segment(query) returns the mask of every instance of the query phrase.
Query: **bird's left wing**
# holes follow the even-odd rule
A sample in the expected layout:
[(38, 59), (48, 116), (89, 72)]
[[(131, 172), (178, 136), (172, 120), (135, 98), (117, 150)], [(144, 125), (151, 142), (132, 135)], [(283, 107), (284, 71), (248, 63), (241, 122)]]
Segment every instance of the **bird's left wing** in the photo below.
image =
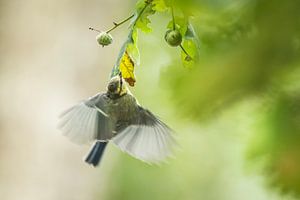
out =
[(131, 155), (136, 158), (149, 163), (157, 163), (163, 161), (166, 157), (170, 157), (172, 154), (172, 148), (176, 143), (173, 137), (172, 133), (173, 131), (165, 124), (148, 110), (138, 106), (136, 115), (130, 123), (130, 125), (123, 128), (121, 130), (112, 140), (121, 150)]
[(112, 136), (108, 135), (111, 131), (110, 121), (107, 114), (105, 109), (106, 103), (105, 97), (103, 95), (99, 94), (87, 100), (83, 101), (67, 110), (60, 115), (60, 121), (58, 127), (63, 133), (67, 137), (73, 142), (79, 144), (85, 144), (93, 141), (97, 139), (101, 140), (105, 140), (110, 138)]

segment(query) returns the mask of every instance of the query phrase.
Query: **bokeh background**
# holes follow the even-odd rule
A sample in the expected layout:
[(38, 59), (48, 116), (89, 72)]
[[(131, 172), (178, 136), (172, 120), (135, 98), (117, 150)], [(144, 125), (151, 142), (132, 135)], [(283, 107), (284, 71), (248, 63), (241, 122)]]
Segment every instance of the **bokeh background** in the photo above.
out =
[(90, 146), (78, 146), (68, 141), (56, 128), (59, 113), (75, 103), (105, 89), (109, 74), (128, 31), (125, 26), (114, 31), (114, 44), (103, 49), (95, 41), (96, 33), (87, 30), (90, 25), (102, 30), (110, 29), (112, 22), (125, 18), (134, 11), (135, 1), (107, 0), (50, 0), (0, 0), (0, 191), (0, 198), (4, 200), (51, 200), (55, 199), (74, 200), (130, 200), (134, 199), (241, 200), (299, 200), (300, 187), (300, 2), (292, 0), (283, 1), (251, 0), (197, 0), (175, 1), (176, 5), (185, 11), (195, 13), (192, 21), (200, 40), (200, 60), (193, 69), (186, 69), (181, 65), (179, 49), (168, 47), (163, 38), (170, 17), (168, 13), (151, 16), (153, 32), (149, 34), (140, 33), (139, 44), (141, 55), (141, 65), (136, 69), (137, 83), (133, 91), (140, 103), (157, 114), (175, 130), (180, 148), (175, 151), (175, 158), (159, 166), (147, 165), (121, 152), (112, 144), (108, 146), (100, 167), (94, 169), (81, 161)]

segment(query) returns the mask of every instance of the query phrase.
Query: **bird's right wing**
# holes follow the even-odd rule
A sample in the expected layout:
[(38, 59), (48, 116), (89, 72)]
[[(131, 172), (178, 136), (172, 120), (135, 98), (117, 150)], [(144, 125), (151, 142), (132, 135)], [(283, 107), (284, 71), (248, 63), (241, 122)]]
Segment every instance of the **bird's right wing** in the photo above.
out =
[(162, 161), (166, 158), (172, 156), (172, 150), (176, 143), (173, 137), (173, 131), (165, 124), (148, 110), (143, 108), (139, 106), (137, 111), (136, 116), (131, 122), (131, 124), (122, 130), (121, 130), (119, 134), (115, 136), (112, 140), (121, 150), (131, 155), (136, 158), (149, 163), (158, 163)]
[(94, 97), (80, 103), (72, 107), (64, 112), (60, 115), (60, 121), (58, 126), (60, 130), (62, 130), (63, 134), (67, 137), (73, 142), (79, 144), (85, 144), (93, 141), (97, 139), (104, 140), (109, 139), (111, 131), (111, 127), (109, 117), (105, 111), (106, 103), (105, 99), (99, 95)]

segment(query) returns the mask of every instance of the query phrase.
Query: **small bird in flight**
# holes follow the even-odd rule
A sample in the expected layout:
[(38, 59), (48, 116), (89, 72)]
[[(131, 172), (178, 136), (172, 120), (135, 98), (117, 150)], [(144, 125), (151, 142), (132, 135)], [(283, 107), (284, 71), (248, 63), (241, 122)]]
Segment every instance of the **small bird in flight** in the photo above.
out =
[(111, 141), (123, 151), (140, 160), (150, 163), (159, 163), (172, 155), (172, 149), (176, 143), (173, 136), (173, 131), (164, 123), (148, 110), (140, 106), (135, 97), (129, 91), (123, 80), (121, 74), (112, 78), (108, 84), (106, 92), (100, 93), (83, 101), (67, 110), (60, 115), (59, 129), (73, 142), (79, 144), (86, 144), (96, 141), (84, 161), (94, 166), (98, 165), (108, 142)]

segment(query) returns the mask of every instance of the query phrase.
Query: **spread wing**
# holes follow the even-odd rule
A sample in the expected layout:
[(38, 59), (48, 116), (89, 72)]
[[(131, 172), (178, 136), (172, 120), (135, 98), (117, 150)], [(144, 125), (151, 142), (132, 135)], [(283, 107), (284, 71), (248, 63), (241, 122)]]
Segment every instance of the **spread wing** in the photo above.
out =
[(121, 150), (139, 159), (149, 163), (157, 163), (172, 155), (172, 147), (176, 144), (174, 139), (172, 135), (172, 131), (169, 127), (156, 117), (149, 111), (139, 106), (137, 110), (136, 116), (132, 119), (129, 126), (126, 125), (126, 128), (122, 128), (116, 136), (112, 140)]
[(109, 117), (106, 112), (107, 108), (106, 109), (107, 101), (104, 94), (100, 94), (95, 96), (72, 107), (64, 112), (60, 116), (60, 121), (58, 126), (60, 130), (62, 130), (63, 134), (67, 137), (73, 142), (79, 144), (85, 144), (93, 141), (96, 139), (105, 140), (109, 139), (111, 131), (111, 127)]

